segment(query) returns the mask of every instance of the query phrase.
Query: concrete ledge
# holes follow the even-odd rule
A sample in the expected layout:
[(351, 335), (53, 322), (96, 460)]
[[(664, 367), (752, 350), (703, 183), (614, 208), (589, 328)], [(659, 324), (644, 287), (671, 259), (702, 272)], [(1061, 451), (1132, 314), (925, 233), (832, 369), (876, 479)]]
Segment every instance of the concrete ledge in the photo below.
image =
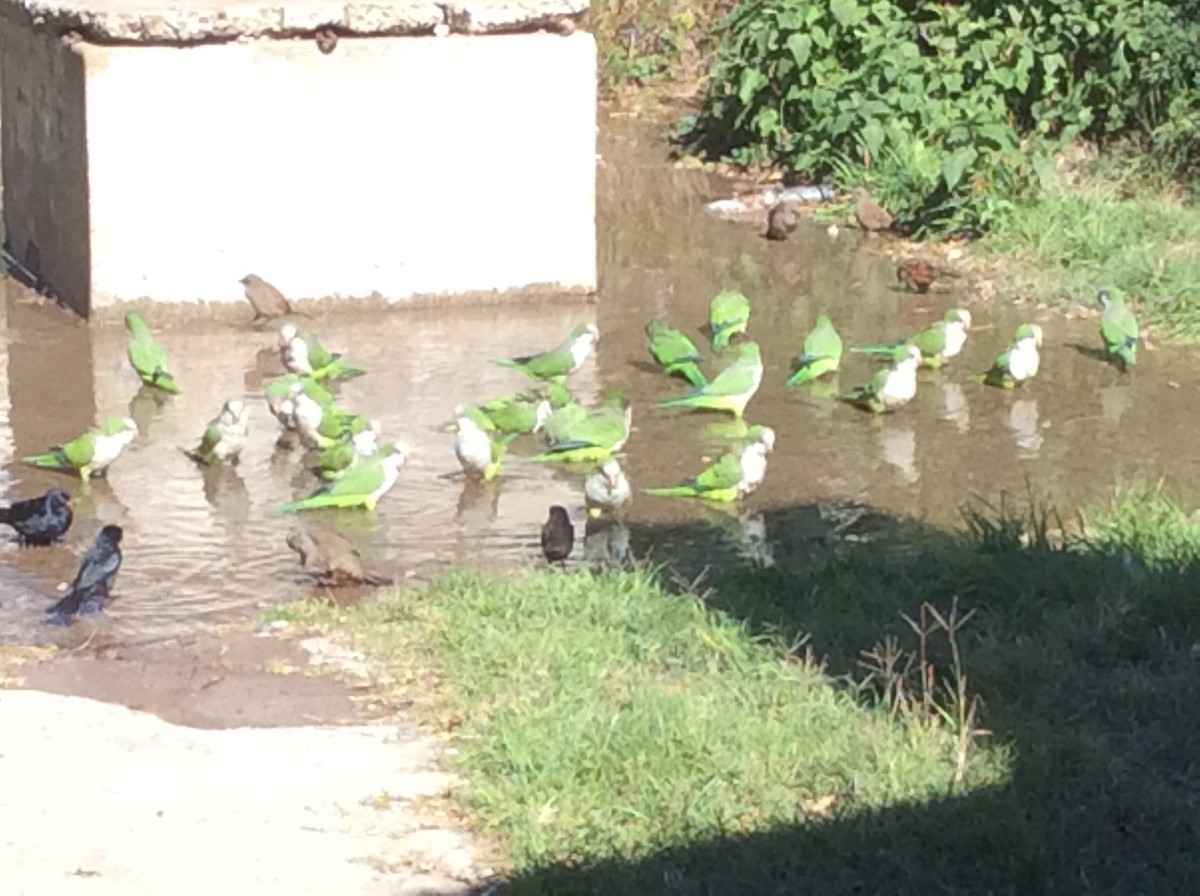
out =
[(179, 44), (217, 42), (248, 38), (301, 36), (326, 28), (343, 35), (413, 35), (439, 33), (502, 33), (543, 29), (564, 32), (573, 30), (572, 20), (587, 10), (587, 0), (456, 0), (446, 3), (417, 0), (377, 3), (302, 2), (276, 3), (222, 3), (211, 0), (178, 0), (170, 5), (146, 0), (117, 0), (109, 3), (85, 0), (1, 0), (0, 13), (14, 21), (56, 34), (72, 33), (96, 43), (162, 43)]
[(592, 292), (596, 287), (595, 229), (596, 47), (591, 34), (514, 33), (483, 36), (347, 37), (331, 48), (316, 41), (261, 39), (176, 46), (66, 41), (0, 14), (0, 104), (5, 227), (9, 249), (55, 296), (81, 314), (141, 298), (159, 302), (243, 302), (239, 279), (250, 271), (267, 278), (292, 298), (379, 298), (395, 303), (417, 297), (521, 291)]

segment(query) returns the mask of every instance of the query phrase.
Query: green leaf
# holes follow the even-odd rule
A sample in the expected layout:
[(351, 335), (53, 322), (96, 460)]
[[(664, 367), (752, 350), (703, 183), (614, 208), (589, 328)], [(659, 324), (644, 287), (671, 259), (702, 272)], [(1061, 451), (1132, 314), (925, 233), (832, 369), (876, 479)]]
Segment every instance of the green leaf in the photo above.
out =
[(810, 57), (812, 45), (812, 40), (807, 34), (802, 34), (794, 33), (788, 37), (787, 42), (788, 49), (790, 50), (797, 67), (803, 69), (806, 67)]
[(831, 0), (829, 7), (831, 13), (842, 27), (848, 28), (857, 24), (866, 16), (866, 11), (859, 6), (857, 0)]
[(738, 98), (744, 104), (748, 104), (761, 87), (765, 86), (769, 82), (757, 69), (749, 68), (742, 69), (738, 91)]
[(941, 162), (941, 175), (949, 190), (954, 190), (958, 185), (967, 169), (978, 157), (977, 151), (972, 147), (961, 147)]
[(871, 120), (861, 129), (861, 137), (864, 144), (870, 152), (872, 156), (877, 156), (883, 145), (886, 136), (883, 128), (876, 120)]

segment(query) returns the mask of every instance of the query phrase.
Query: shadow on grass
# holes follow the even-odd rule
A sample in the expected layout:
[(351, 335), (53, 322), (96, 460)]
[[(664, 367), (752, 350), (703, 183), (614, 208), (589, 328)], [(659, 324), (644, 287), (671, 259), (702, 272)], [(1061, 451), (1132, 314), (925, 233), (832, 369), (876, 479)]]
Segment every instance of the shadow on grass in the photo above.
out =
[[(503, 885), (511, 894), (775, 893), (1200, 893), (1200, 740), (1194, 735), (1200, 695), (1200, 530), (1157, 492), (1117, 501), (1081, 537), (1061, 536), (1054, 520), (1036, 511), (968, 513), (966, 533), (946, 533), (918, 524), (891, 521), (868, 508), (851, 505), (768, 510), (757, 519), (718, 514), (711, 521), (665, 527), (630, 526), (626, 538), (605, 538), (674, 568), (683, 582), (708, 569), (698, 586), (710, 608), (743, 620), (753, 632), (805, 645), (867, 702), (882, 703), (914, 674), (898, 662), (890, 675), (863, 657), (885, 640), (915, 649), (913, 630), (903, 616), (915, 619), (921, 605), (976, 612), (957, 639), (971, 691), (983, 700), (980, 724), (1013, 749), (1012, 774), (1007, 783), (930, 801), (873, 808), (855, 805), (852, 780), (830, 811), (807, 821), (739, 836), (719, 834), (630, 861), (608, 858), (584, 865), (555, 864), (522, 869)], [(943, 681), (949, 665), (944, 643), (931, 639), (929, 662)], [(698, 552), (697, 546), (713, 544), (713, 525), (723, 548)]]

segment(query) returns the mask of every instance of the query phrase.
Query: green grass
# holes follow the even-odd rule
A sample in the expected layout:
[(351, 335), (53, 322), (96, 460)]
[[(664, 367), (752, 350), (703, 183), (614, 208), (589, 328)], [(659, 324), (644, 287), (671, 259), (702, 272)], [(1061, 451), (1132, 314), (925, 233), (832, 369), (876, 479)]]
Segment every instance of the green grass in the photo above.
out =
[(729, 567), (714, 573), (704, 601), (648, 572), (502, 575), (458, 572), (352, 612), (303, 605), (278, 611), (290, 617), (348, 628), (373, 652), (403, 671), (434, 665), (444, 674), (431, 715), (460, 719), (457, 762), (468, 783), (466, 806), (479, 828), (499, 835), (511, 859), (510, 890), (519, 893), (1028, 892), (1191, 892), (1200, 878), (1200, 769), (1194, 747), (1200, 643), (1200, 526), (1155, 489), (1125, 491), (1086, 521), (1086, 535), (1059, 537), (1044, 512), (986, 508), (968, 514), (961, 533), (932, 532), (910, 544), (782, 544), (774, 567)]
[(1139, 299), (1145, 318), (1174, 337), (1200, 338), (1200, 209), (1141, 183), (1128, 190), (1120, 183), (1093, 181), (1076, 190), (1046, 193), (1033, 200), (1019, 202), (996, 218), (991, 231), (977, 246), (983, 254), (1000, 255), (1009, 290), (1047, 301), (1093, 301), (1100, 286), (1118, 286)]

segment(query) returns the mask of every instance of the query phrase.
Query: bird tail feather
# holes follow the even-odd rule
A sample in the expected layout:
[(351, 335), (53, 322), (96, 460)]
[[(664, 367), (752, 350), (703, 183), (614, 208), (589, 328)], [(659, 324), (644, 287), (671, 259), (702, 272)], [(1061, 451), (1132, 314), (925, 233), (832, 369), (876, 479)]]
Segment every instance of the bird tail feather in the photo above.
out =
[(492, 358), (489, 362), (505, 368), (519, 369), (522, 368), (526, 359), (522, 358)]
[(894, 343), (881, 343), (869, 344), (857, 347), (854, 347), (850, 350), (855, 353), (878, 355), (889, 355), (904, 343), (895, 341)]
[(642, 492), (648, 495), (668, 497), (693, 497), (698, 494), (694, 487), (686, 485), (677, 485), (675, 486), (645, 488)]
[(702, 388), (708, 384), (708, 381), (695, 362), (689, 361), (675, 363), (666, 369), (668, 373), (681, 375), (692, 385), (698, 388)]
[(182, 390), (175, 382), (174, 377), (167, 371), (160, 369), (156, 369), (149, 380), (149, 384), (161, 390), (170, 394), (181, 394)]
[(58, 469), (70, 466), (65, 457), (52, 450), (51, 451), (22, 458), (22, 463), (37, 467), (44, 468)]
[(314, 379), (347, 379), (363, 375), (367, 372), (364, 368), (343, 361), (339, 358), (334, 360), (319, 371), (314, 373)]
[(353, 495), (334, 495), (318, 494), (299, 500), (275, 506), (271, 512), (278, 514), (295, 512), (304, 510), (331, 507), (340, 508), (354, 507), (363, 502), (361, 496)]

